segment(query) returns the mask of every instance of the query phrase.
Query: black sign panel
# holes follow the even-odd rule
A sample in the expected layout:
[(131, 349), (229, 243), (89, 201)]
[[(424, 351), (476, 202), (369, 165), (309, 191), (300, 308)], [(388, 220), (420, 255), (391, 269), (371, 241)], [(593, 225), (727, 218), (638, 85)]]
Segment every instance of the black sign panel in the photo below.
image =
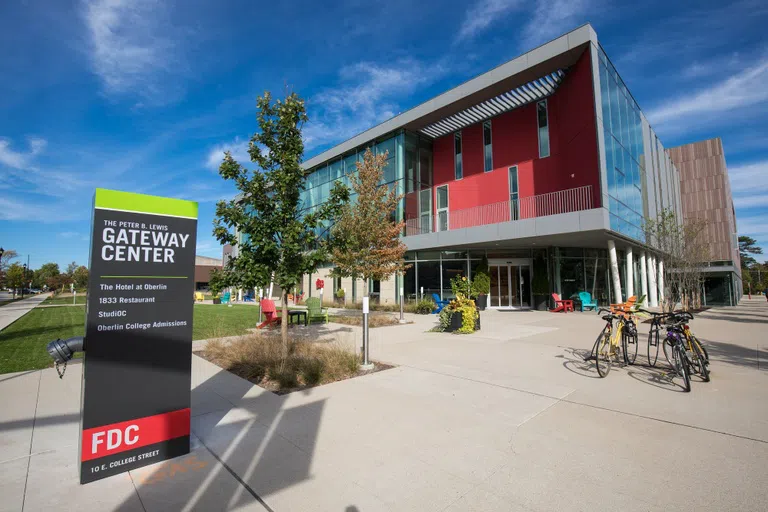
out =
[(190, 428), (191, 355), (197, 203), (98, 189), (96, 193), (91, 246), (89, 293), (87, 304), (80, 449), (81, 484), (188, 453)]

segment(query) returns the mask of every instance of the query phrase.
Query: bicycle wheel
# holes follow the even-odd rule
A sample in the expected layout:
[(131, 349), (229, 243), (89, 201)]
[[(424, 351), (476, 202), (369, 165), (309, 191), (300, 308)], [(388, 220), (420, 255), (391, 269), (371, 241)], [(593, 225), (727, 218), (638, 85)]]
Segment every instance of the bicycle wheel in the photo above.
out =
[(659, 344), (658, 333), (658, 329), (654, 331), (653, 329), (649, 332), (648, 339), (648, 362), (651, 367), (655, 367), (658, 358)]
[(709, 371), (707, 362), (706, 357), (701, 350), (701, 346), (695, 338), (693, 338), (692, 346), (693, 350), (693, 356), (697, 361), (697, 371), (705, 383), (710, 381)]
[(633, 365), (636, 359), (638, 348), (637, 332), (633, 329), (626, 329), (622, 334), (622, 345), (624, 360), (627, 365)]
[(600, 377), (603, 378), (610, 372), (611, 366), (611, 331), (607, 326), (603, 331), (600, 338), (596, 341), (597, 345), (597, 350), (595, 356), (595, 360), (597, 371)]
[(684, 350), (680, 346), (675, 346), (672, 350), (677, 372), (683, 379), (684, 392), (690, 392), (691, 388), (690, 381), (690, 371), (687, 358)]
[(672, 343), (669, 338), (670, 337), (666, 337), (662, 343), (661, 342), (664, 355), (669, 365), (674, 369), (676, 369), (676, 363), (673, 356), (673, 347)]
[(708, 353), (705, 346), (698, 340), (695, 335), (691, 334), (692, 342), (692, 344), (698, 346), (698, 347), (701, 351), (703, 355), (705, 364), (708, 365), (710, 364)]

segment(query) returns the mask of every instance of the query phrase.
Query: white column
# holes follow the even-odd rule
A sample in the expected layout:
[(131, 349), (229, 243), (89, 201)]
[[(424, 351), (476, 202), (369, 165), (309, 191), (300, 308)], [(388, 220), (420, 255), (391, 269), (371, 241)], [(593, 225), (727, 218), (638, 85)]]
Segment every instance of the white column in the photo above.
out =
[(653, 255), (649, 255), (647, 259), (649, 288), (649, 306), (654, 307), (658, 307), (657, 294), (657, 284), (655, 268), (655, 258)]
[(645, 302), (646, 304), (648, 300), (648, 284), (646, 262), (646, 258), (645, 251), (641, 251), (640, 254), (641, 280), (641, 294), (646, 297)]
[(615, 243), (613, 240), (608, 240), (608, 246), (609, 256), (613, 286), (613, 299), (614, 303), (619, 303), (623, 302), (622, 295), (619, 273), (619, 268), (617, 258)]
[(631, 246), (628, 246), (626, 250), (626, 291), (627, 299), (635, 295), (634, 290), (634, 277), (633, 254), (633, 250)]
[(658, 265), (657, 274), (658, 284), (659, 302), (662, 304), (665, 298), (664, 285), (664, 266), (662, 260), (658, 260)]

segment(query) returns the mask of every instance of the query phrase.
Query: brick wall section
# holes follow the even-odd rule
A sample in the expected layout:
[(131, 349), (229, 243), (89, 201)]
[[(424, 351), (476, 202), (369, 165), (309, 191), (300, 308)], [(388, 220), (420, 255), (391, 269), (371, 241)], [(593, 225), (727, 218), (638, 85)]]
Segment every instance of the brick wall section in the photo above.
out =
[(668, 153), (680, 172), (681, 180), (681, 195), (684, 218), (704, 218), (708, 223), (706, 233), (707, 241), (711, 246), (711, 261), (732, 260), (738, 269), (740, 265), (738, 250), (734, 248), (733, 236), (737, 233), (733, 203), (725, 158), (721, 138), (714, 138), (669, 149)]

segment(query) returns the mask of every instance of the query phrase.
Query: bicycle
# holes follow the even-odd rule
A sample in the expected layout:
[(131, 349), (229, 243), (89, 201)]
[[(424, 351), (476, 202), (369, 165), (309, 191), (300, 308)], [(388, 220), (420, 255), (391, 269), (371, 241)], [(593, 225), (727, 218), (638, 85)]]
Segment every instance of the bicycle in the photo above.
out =
[[(604, 312), (609, 313), (601, 317), (607, 323), (596, 339), (591, 352), (585, 359), (585, 361), (594, 360), (599, 376), (603, 379), (610, 371), (612, 362), (611, 359), (615, 359), (618, 364), (620, 355), (626, 364), (627, 358), (624, 352), (625, 341), (622, 337), (625, 327), (625, 315), (622, 313), (616, 313), (606, 309), (600, 308), (597, 313)], [(618, 322), (614, 331), (614, 321)]]
[[(694, 374), (699, 374), (704, 382), (710, 382), (709, 359), (708, 354), (704, 346), (692, 332), (688, 324), (688, 320), (693, 320), (693, 315), (689, 312), (675, 312), (668, 315), (675, 320), (678, 325), (684, 340), (683, 344), (688, 362), (690, 368)], [(670, 364), (673, 362), (669, 356), (671, 347), (666, 338), (662, 347), (664, 351), (665, 357)]]
[(667, 353), (666, 345), (669, 345), (672, 357), (669, 361), (676, 373), (682, 377), (685, 392), (690, 392), (691, 388), (690, 377), (691, 370), (689, 357), (687, 353), (685, 343), (683, 339), (685, 335), (683, 326), (686, 320), (685, 315), (673, 313), (669, 315), (670, 322), (666, 325), (667, 333), (664, 343), (665, 354), (668, 358)]

